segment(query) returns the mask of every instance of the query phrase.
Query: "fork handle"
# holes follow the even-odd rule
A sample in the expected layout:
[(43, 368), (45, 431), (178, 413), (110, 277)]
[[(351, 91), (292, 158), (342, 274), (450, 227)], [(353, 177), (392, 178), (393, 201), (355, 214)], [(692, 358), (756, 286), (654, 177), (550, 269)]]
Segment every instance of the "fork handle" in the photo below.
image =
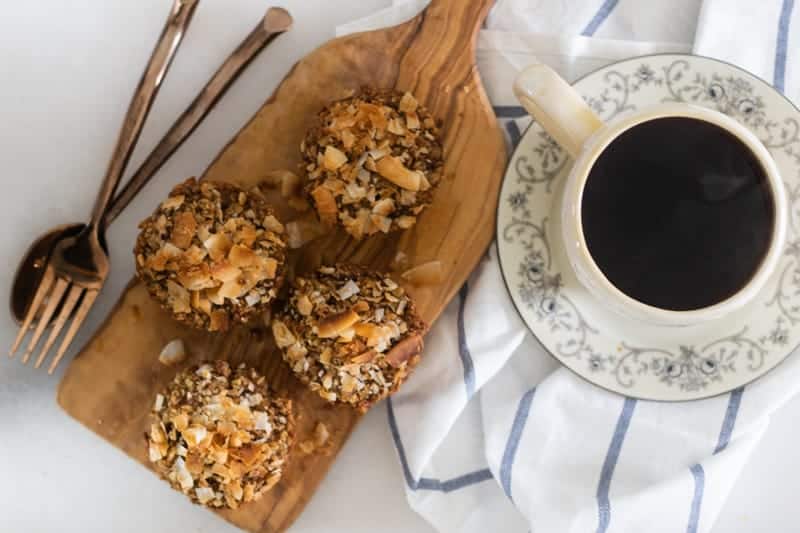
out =
[(102, 184), (92, 211), (90, 225), (96, 232), (99, 228), (106, 209), (118, 185), (130, 158), (150, 109), (173, 58), (182, 40), (199, 0), (174, 0), (173, 4), (163, 30), (142, 76), (137, 86), (126, 114)]
[(181, 115), (122, 189), (112, 201), (104, 216), (104, 227), (108, 226), (127, 206), (131, 201), (193, 132), (214, 107), (229, 88), (246, 68), (268, 44), (291, 27), (292, 19), (289, 13), (283, 8), (271, 7), (265, 16), (216, 71), (201, 91)]

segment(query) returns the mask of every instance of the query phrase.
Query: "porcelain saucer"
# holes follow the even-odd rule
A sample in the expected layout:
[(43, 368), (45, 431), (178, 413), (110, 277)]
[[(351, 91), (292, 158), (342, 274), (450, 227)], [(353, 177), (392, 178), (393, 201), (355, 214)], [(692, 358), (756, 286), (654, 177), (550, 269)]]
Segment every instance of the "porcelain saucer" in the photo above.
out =
[(737, 67), (709, 58), (678, 54), (665, 54), (634, 58), (601, 68), (573, 84), (604, 121), (657, 103), (682, 102), (708, 107), (729, 115), (752, 130), (772, 153), (785, 184), (790, 207), (790, 223), (785, 252), (775, 273), (760, 294), (744, 308), (719, 320), (686, 327), (651, 326), (625, 317), (605, 308), (577, 281), (562, 249), (559, 212), (561, 188), (572, 163), (565, 153), (535, 122), (530, 125), (515, 149), (504, 178), (498, 210), (497, 241), (501, 269), (514, 304), (535, 337), (561, 363), (594, 384), (630, 397), (671, 401), (691, 400), (722, 394), (756, 379), (775, 367), (800, 344), (800, 290), (800, 111), (768, 83)]

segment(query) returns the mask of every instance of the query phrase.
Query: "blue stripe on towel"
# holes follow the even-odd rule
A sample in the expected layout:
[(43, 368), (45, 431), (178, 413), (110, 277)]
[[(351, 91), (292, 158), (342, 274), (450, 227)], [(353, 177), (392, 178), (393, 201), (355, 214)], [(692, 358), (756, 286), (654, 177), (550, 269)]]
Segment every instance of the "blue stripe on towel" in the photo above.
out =
[(466, 335), (464, 324), (464, 312), (469, 289), (466, 281), (459, 292), (460, 299), (457, 320), (457, 324), (459, 355), (462, 363), (467, 400), (471, 398), (475, 391), (475, 372), (472, 357), (467, 344)]
[(705, 481), (705, 476), (703, 467), (699, 464), (695, 464), (690, 469), (694, 479), (694, 493), (692, 501), (689, 522), (687, 528), (687, 533), (697, 533), (700, 515), (700, 510), (703, 497)]
[(788, 50), (789, 30), (794, 4), (794, 0), (783, 0), (778, 26), (774, 71), (773, 84), (779, 91), (784, 92), (785, 88), (785, 75)]
[(619, 416), (607, 454), (602, 468), (597, 491), (598, 515), (598, 524), (597, 533), (605, 533), (610, 523), (611, 511), (609, 496), (609, 490), (615, 467), (617, 463), (622, 447), (623, 442), (631, 420), (637, 400), (630, 398), (626, 398), (621, 412)]
[(407, 484), (410, 489), (414, 491), (421, 490), (429, 490), (447, 493), (485, 481), (492, 479), (493, 476), (488, 468), (478, 470), (447, 480), (440, 480), (432, 478), (420, 478), (420, 480), (414, 480), (409, 467), (395, 417), (391, 397), (387, 401), (387, 411), (390, 430), (401, 464), (404, 476)]
[(584, 36), (593, 36), (599, 27), (607, 18), (614, 8), (615, 8), (619, 0), (605, 0), (589, 23), (581, 33)]
[(739, 387), (731, 392), (728, 404), (718, 439), (718, 442), (714, 450), (713, 454), (717, 454), (727, 447), (730, 441), (740, 407), (742, 395), (744, 391), (744, 387)]
[(522, 434), (524, 430), (529, 414), (531, 405), (536, 388), (532, 388), (523, 395), (519, 402), (518, 407), (511, 428), (508, 440), (506, 444), (501, 462), (499, 474), (501, 485), (508, 497), (513, 500), (511, 493), (512, 475), (513, 464)]
[[(724, 450), (729, 444), (738, 414), (740, 408), (744, 387), (740, 387), (731, 391), (725, 414), (722, 423), (716, 446), (712, 454), (715, 455)], [(705, 475), (704, 470), (700, 464), (695, 464), (690, 469), (694, 479), (695, 488), (690, 513), (689, 522), (687, 528), (687, 533), (696, 533), (698, 526), (703, 496), (705, 480)]]

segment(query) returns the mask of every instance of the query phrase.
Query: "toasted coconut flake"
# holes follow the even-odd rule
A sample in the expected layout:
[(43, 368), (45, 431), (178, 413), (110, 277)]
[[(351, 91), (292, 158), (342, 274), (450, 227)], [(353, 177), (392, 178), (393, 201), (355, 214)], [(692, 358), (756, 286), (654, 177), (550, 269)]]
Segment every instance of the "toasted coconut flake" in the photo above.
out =
[(162, 410), (164, 403), (164, 398), (163, 394), (158, 393), (156, 396), (153, 409), (156, 413)]
[(420, 188), (420, 177), (419, 173), (411, 171), (403, 165), (403, 163), (397, 158), (390, 155), (379, 160), (376, 164), (376, 170), (381, 176), (398, 186), (404, 189), (417, 192)]
[(218, 294), (224, 298), (231, 299), (236, 299), (246, 293), (246, 291), (239, 279), (234, 279), (224, 283), (219, 289)]
[(337, 220), (337, 206), (333, 194), (324, 186), (320, 185), (311, 192), (312, 197), (316, 205), (317, 211), (322, 222), (329, 225), (334, 225)]
[(385, 216), (390, 215), (394, 211), (395, 207), (394, 200), (391, 198), (386, 198), (380, 200), (376, 202), (372, 210), (373, 214)]
[(405, 92), (402, 97), (400, 101), (398, 106), (398, 110), (403, 113), (410, 113), (415, 112), (418, 106), (418, 102), (413, 95), (409, 92)]
[(200, 268), (199, 268), (179, 272), (177, 276), (178, 282), (189, 291), (199, 291), (207, 288), (211, 288), (217, 285), (208, 272), (207, 272)]
[(209, 255), (214, 261), (218, 261), (226, 257), (233, 244), (229, 237), (223, 233), (216, 233), (218, 234), (213, 234), (203, 242), (203, 244)]
[(373, 226), (383, 233), (389, 233), (391, 227), (392, 221), (389, 217), (373, 214), (370, 216), (370, 220)]
[(420, 354), (422, 350), (423, 344), (422, 337), (418, 335), (405, 338), (401, 341), (386, 354), (386, 359), (389, 364), (396, 368), (401, 366), (412, 358)]
[(176, 313), (187, 313), (191, 311), (190, 298), (189, 292), (185, 288), (171, 280), (166, 280), (166, 286), (168, 291), (169, 301), (173, 311)]
[(357, 355), (350, 359), (349, 363), (361, 365), (372, 362), (378, 355), (378, 352), (374, 350), (368, 350)]
[(276, 343), (279, 348), (285, 348), (295, 343), (296, 339), (287, 326), (281, 320), (273, 320), (272, 325), (272, 330)]
[(254, 423), (253, 428), (256, 430), (263, 431), (269, 434), (272, 430), (272, 425), (270, 421), (267, 413), (262, 411), (256, 411), (253, 413)]
[(156, 462), (162, 459), (164, 456), (159, 445), (153, 442), (151, 442), (148, 447), (148, 453), (150, 462)]
[[(174, 339), (164, 346), (158, 358), (159, 362), (165, 365), (170, 366), (178, 364), (186, 359), (187, 354), (185, 345), (182, 339)], [(163, 404), (163, 395), (161, 398)]]
[(214, 490), (208, 487), (197, 487), (195, 490), (195, 495), (198, 501), (202, 504), (206, 504), (210, 501), (214, 499), (215, 495)]
[(297, 308), (299, 313), (304, 316), (309, 316), (313, 309), (313, 304), (306, 294), (302, 294), (304, 295), (299, 296), (297, 302)]
[(340, 299), (346, 300), (360, 292), (359, 286), (351, 278), (342, 286), (336, 291)]
[(273, 215), (268, 215), (263, 220), (262, 224), (267, 230), (272, 231), (276, 233), (282, 234), (285, 230), (284, 225)]
[(297, 195), (299, 191), (301, 183), (301, 179), (295, 174), (288, 171), (284, 171), (281, 176), (281, 195), (285, 198), (289, 198)]
[(392, 133), (398, 135), (403, 135), (406, 133), (406, 129), (403, 124), (402, 119), (396, 118), (390, 120), (388, 124), (387, 130)]
[(233, 265), (226, 261), (222, 261), (213, 266), (210, 273), (211, 277), (223, 283), (227, 283), (235, 281), (240, 277), (242, 273), (241, 269)]
[(413, 227), (416, 222), (416, 218), (411, 216), (402, 216), (397, 219), (397, 224), (399, 228), (403, 229), (407, 229)]
[(162, 202), (161, 207), (164, 210), (171, 210), (179, 208), (183, 203), (185, 199), (185, 195), (177, 195), (175, 196), (169, 196), (166, 200)]
[(219, 306), (224, 305), (225, 301), (224, 297), (219, 294), (218, 288), (216, 289), (204, 291), (206, 296), (211, 303)]
[(246, 246), (236, 244), (232, 247), (228, 255), (228, 262), (234, 267), (241, 269), (256, 266), (260, 264), (260, 258), (253, 249)]
[(186, 463), (181, 457), (175, 460), (173, 471), (180, 486), (184, 490), (188, 490), (194, 487), (194, 481), (189, 471), (186, 467)]
[(444, 279), (442, 263), (438, 260), (434, 260), (414, 267), (404, 272), (401, 277), (412, 284), (416, 286), (434, 285), (442, 283)]
[(330, 315), (319, 321), (318, 326), (318, 336), (321, 338), (328, 338), (337, 337), (340, 333), (354, 325), (359, 319), (359, 315), (351, 309), (343, 312)]
[(341, 138), (344, 148), (348, 149), (352, 148), (355, 143), (357, 139), (355, 135), (348, 129), (346, 129), (341, 132)]
[(197, 228), (197, 222), (192, 213), (188, 211), (180, 211), (174, 218), (174, 224), (171, 236), (171, 243), (181, 249), (187, 249), (191, 244)]
[(197, 425), (193, 425), (182, 431), (182, 435), (190, 448), (195, 447), (205, 440), (208, 435), (208, 432), (204, 426)]
[(205, 250), (196, 245), (192, 245), (181, 255), (181, 259), (190, 266), (194, 266), (198, 265), (203, 262), (207, 254)]
[(328, 170), (336, 170), (346, 163), (348, 160), (346, 155), (340, 150), (332, 145), (325, 146), (326, 147), (323, 159), (323, 165)]
[(415, 112), (407, 112), (406, 115), (406, 125), (409, 130), (418, 130), (421, 125), (418, 116)]
[(235, 242), (240, 243), (248, 247), (252, 247), (256, 240), (258, 236), (257, 230), (253, 225), (245, 222), (234, 236)]

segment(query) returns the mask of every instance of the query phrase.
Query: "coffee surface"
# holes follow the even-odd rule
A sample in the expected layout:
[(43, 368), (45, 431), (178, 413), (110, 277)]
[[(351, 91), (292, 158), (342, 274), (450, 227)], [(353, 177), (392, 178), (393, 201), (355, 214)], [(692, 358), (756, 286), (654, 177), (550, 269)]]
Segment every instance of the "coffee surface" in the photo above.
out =
[(672, 117), (651, 120), (633, 127), (614, 140), (597, 159), (590, 172), (582, 198), (582, 227), (590, 254), (608, 280), (625, 294), (648, 305), (675, 311), (699, 309), (718, 303), (735, 294), (751, 279), (767, 252), (774, 225), (774, 205), (765, 173), (755, 156), (740, 140), (718, 126), (692, 118)]

